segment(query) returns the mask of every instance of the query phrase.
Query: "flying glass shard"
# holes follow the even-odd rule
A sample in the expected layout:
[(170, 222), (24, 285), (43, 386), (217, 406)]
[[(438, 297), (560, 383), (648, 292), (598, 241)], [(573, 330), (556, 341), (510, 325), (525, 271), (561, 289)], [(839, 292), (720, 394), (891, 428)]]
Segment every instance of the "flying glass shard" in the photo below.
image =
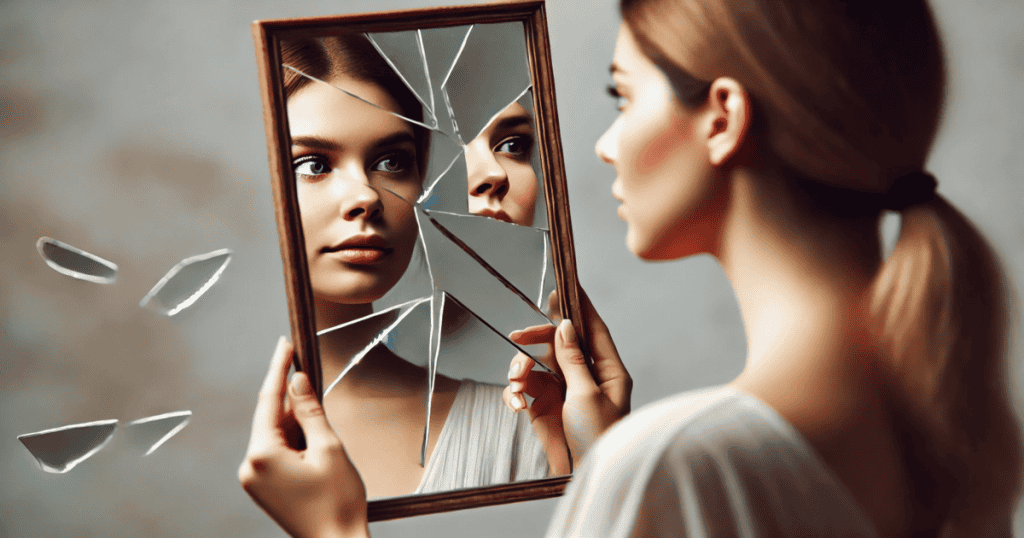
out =
[(148, 456), (181, 431), (189, 424), (193, 412), (189, 410), (182, 410), (139, 419), (130, 422), (123, 431), (125, 435), (133, 445), (145, 449), (144, 456)]
[(17, 438), (30, 452), (42, 470), (52, 473), (65, 473), (95, 454), (108, 444), (116, 429), (118, 421), (113, 419), (70, 425), (21, 435)]
[(172, 316), (191, 306), (215, 284), (229, 263), (232, 251), (228, 249), (220, 249), (211, 252), (186, 258), (170, 269), (140, 301), (139, 306), (166, 316)]
[(40, 237), (36, 244), (38, 252), (47, 265), (59, 273), (78, 279), (101, 284), (111, 284), (116, 281), (118, 266), (114, 263), (75, 247), (48, 237)]

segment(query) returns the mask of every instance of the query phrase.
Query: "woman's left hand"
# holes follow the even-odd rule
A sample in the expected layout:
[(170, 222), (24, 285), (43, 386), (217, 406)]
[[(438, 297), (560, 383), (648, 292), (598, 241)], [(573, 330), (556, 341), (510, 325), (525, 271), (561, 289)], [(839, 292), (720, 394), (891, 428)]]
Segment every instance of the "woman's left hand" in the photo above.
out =
[(366, 491), (362, 481), (347, 455), (340, 440), (330, 426), (305, 374), (301, 372), (294, 374), (289, 387), (287, 376), (292, 361), (293, 347), (282, 338), (279, 342), (257, 403), (248, 450), (239, 470), (240, 483), (258, 505), (292, 536), (304, 538), (368, 536)]

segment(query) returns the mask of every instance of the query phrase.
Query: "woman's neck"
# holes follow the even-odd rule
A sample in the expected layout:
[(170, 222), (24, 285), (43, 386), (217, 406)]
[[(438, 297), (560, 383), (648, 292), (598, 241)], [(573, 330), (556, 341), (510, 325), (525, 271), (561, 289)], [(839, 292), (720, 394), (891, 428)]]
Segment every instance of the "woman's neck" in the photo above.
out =
[(869, 301), (871, 285), (881, 262), (878, 222), (875, 218), (840, 218), (806, 206), (793, 193), (791, 180), (779, 174), (759, 174), (743, 169), (734, 174), (732, 199), (723, 223), (716, 255), (733, 286), (739, 302), (749, 345), (746, 367), (731, 385), (766, 402), (801, 432), (850, 491), (880, 532), (903, 529), (910, 511), (905, 468), (898, 439), (893, 435), (892, 413), (876, 372), (876, 350), (871, 334)]

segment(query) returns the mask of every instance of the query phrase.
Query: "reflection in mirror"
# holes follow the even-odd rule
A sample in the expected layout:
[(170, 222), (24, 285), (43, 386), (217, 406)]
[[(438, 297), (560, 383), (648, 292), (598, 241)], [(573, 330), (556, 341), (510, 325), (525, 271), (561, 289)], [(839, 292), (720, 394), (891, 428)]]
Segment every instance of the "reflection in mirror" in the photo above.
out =
[(79, 424), (75, 424), (21, 435), (17, 438), (29, 451), (42, 470), (52, 473), (65, 473), (98, 452), (109, 443), (117, 427), (117, 419), (111, 419)]
[[(286, 40), (280, 46), (295, 193), (302, 227), (325, 390), (324, 408), (373, 499), (537, 479), (568, 472), (564, 438), (546, 425), (539, 430), (527, 412), (515, 413), (502, 400), (510, 362), (517, 353), (527, 353), (543, 368), (547, 345), (519, 347), (506, 338), (511, 331), (551, 322), (545, 309), (554, 281), (523, 24), (516, 22), (392, 32), (354, 33)], [(562, 380), (548, 371), (555, 388)]]

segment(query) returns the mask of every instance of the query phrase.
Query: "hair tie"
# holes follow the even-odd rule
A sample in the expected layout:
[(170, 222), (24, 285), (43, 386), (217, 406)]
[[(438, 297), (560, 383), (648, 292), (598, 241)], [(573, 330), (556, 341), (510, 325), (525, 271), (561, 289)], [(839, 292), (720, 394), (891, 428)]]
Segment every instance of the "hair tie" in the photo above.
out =
[(882, 208), (894, 211), (902, 211), (912, 206), (932, 200), (935, 196), (937, 181), (931, 174), (923, 171), (917, 171), (896, 178), (889, 190), (883, 197)]

